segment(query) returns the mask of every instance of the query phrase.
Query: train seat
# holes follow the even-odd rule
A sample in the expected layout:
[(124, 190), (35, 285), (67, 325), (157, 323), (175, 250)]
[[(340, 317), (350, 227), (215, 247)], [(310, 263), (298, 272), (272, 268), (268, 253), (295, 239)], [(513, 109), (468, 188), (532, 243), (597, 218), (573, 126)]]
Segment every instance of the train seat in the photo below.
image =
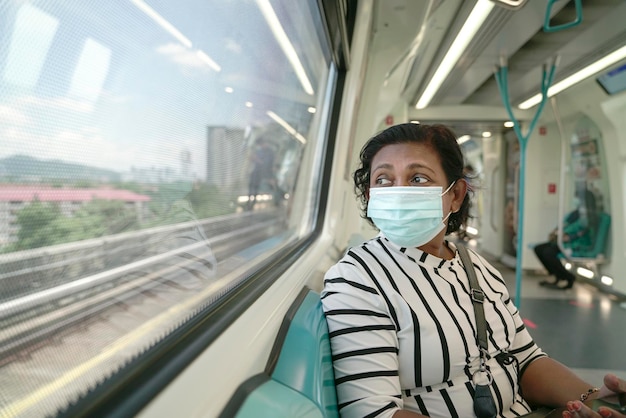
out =
[(579, 258), (586, 259), (594, 259), (601, 262), (605, 256), (605, 249), (611, 222), (611, 216), (603, 211), (599, 216), (598, 227), (594, 239), (593, 244), (590, 248), (577, 249), (571, 252), (570, 257), (575, 259)]
[(238, 418), (259, 417), (281, 417), (294, 416), (312, 418), (338, 418), (338, 411), (327, 324), (322, 308), (319, 294), (305, 287), (285, 315), (268, 361), (265, 372), (249, 379), (238, 388), (221, 415), (222, 418), (234, 416)]
[[(607, 260), (605, 253), (608, 235), (610, 230), (611, 218), (609, 214), (602, 212), (599, 216), (599, 220), (597, 230), (593, 241), (593, 245), (587, 248), (566, 249), (564, 255), (562, 252), (558, 257), (564, 260), (592, 262), (599, 264)], [(528, 243), (528, 248), (533, 249), (539, 244), (537, 243)]]
[[(234, 406), (229, 404), (221, 414), (221, 418), (231, 417), (242, 418), (291, 418), (295, 417), (310, 418), (325, 418), (317, 405), (305, 396), (294, 389), (286, 386), (281, 383), (271, 379), (264, 374), (256, 376), (245, 382), (238, 390), (242, 390), (245, 394), (240, 403)], [(247, 385), (248, 391), (245, 390)], [(235, 400), (235, 396), (231, 400)]]

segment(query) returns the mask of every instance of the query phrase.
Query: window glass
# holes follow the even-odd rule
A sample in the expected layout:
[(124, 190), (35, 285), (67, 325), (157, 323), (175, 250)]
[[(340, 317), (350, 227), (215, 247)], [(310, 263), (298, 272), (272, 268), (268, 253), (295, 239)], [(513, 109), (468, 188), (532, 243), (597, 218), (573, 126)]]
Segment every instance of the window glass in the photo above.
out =
[(334, 73), (316, 2), (283, 0), (113, 0), (96, 2), (0, 1), (0, 416), (7, 417), (53, 415), (156, 343), (250, 276), (258, 266), (312, 232), (318, 203), (318, 185)]

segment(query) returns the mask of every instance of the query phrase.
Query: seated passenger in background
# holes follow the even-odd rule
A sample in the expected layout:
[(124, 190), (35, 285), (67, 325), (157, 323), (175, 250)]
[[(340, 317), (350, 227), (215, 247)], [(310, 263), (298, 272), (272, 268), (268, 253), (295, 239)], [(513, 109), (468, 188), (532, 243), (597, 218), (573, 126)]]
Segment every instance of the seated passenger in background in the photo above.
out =
[[(355, 188), (362, 205), (363, 216), (381, 231), (378, 236), (350, 249), (342, 259), (327, 271), (321, 298), (328, 323), (339, 408), (342, 417), (474, 417), (476, 384), (485, 385), (489, 413), (481, 416), (515, 417), (529, 413), (533, 404), (567, 408), (563, 417), (601, 417), (581, 402), (581, 398), (602, 398), (626, 391), (626, 381), (608, 373), (600, 390), (585, 382), (562, 364), (547, 356), (534, 342), (509, 294), (501, 274), (477, 253), (470, 251), (472, 266), (463, 266), (455, 245), (444, 237), (457, 230), (467, 220), (470, 204), (467, 184), (463, 174), (463, 155), (454, 135), (447, 127), (407, 123), (391, 127), (370, 139), (361, 151), (359, 167), (354, 174)], [(488, 349), (481, 355), (477, 334), (477, 324), (466, 268), (474, 268), (483, 294)], [(484, 361), (490, 383), (475, 381), (472, 377), (479, 367)], [(612, 410), (612, 417), (626, 417)]]
[[(555, 276), (555, 280), (552, 282), (546, 280), (540, 282), (540, 285), (556, 289), (567, 289), (572, 288), (575, 281), (575, 275), (566, 269), (559, 258), (561, 251), (557, 242), (557, 229), (555, 229), (548, 235), (548, 241), (537, 245), (533, 250), (542, 264), (548, 272), (549, 275)], [(585, 210), (585, 215), (581, 217), (581, 207), (577, 207), (574, 211), (570, 212), (565, 218), (563, 226), (563, 234), (562, 243), (564, 248), (575, 251), (579, 249), (590, 248), (593, 244), (593, 240), (591, 236), (592, 226), (593, 223), (587, 213), (595, 217), (595, 211), (589, 211)], [(564, 285), (558, 285), (562, 281), (567, 283)]]

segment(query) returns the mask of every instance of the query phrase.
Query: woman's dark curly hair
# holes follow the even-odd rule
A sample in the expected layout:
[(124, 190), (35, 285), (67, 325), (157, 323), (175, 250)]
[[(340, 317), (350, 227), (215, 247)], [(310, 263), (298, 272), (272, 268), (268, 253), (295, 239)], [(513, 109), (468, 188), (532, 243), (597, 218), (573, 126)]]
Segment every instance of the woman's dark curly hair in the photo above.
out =
[(461, 226), (465, 224), (468, 218), (471, 204), (470, 199), (471, 188), (468, 180), (464, 175), (464, 157), (455, 135), (449, 128), (443, 125), (429, 125), (410, 123), (405, 123), (390, 127), (374, 136), (365, 144), (360, 153), (360, 165), (353, 175), (356, 195), (361, 204), (362, 217), (367, 220), (371, 225), (375, 226), (372, 220), (367, 216), (368, 196), (370, 181), (371, 164), (374, 157), (384, 146), (392, 144), (411, 143), (430, 145), (438, 154), (449, 185), (458, 180), (468, 181), (468, 190), (460, 209), (456, 213), (452, 213), (448, 219), (446, 234), (458, 231)]

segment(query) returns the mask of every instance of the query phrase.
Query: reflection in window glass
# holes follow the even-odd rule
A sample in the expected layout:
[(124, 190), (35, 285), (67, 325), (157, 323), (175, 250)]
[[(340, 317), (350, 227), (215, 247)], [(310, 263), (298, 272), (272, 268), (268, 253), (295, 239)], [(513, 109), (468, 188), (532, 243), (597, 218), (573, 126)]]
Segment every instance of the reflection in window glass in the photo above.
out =
[(51, 43), (58, 27), (58, 20), (37, 8), (25, 3), (16, 14), (14, 27), (4, 69), (4, 79), (14, 84), (29, 87), (34, 85), (37, 81)]
[(63, 408), (170, 333), (247, 277), (259, 264), (310, 233), (318, 200), (317, 189), (332, 73), (316, 1), (248, 0), (217, 1), (117, 0), (102, 2), (31, 1), (0, 2), (0, 303), (0, 415), (4, 417), (43, 416)]

